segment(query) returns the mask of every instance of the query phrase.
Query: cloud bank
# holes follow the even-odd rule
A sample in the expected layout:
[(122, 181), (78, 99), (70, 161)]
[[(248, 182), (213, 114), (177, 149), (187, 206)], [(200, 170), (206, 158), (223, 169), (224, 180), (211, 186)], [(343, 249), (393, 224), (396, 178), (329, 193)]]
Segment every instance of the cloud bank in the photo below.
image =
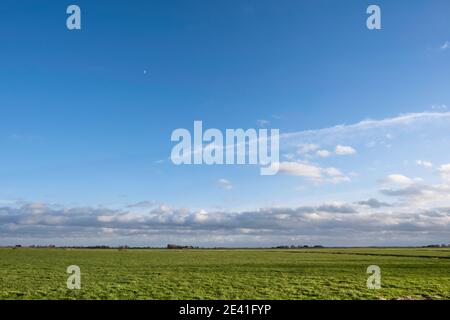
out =
[[(125, 244), (145, 246), (160, 246), (170, 242), (206, 246), (268, 246), (286, 244), (319, 244), (331, 246), (374, 245), (419, 245), (444, 242), (450, 238), (450, 164), (420, 160), (419, 156), (410, 159), (414, 167), (434, 176), (436, 180), (428, 184), (424, 180), (397, 170), (378, 178), (375, 182), (378, 191), (370, 197), (348, 201), (328, 201), (306, 206), (256, 207), (252, 210), (200, 210), (173, 207), (158, 201), (146, 200), (119, 208), (91, 207), (73, 207), (37, 202), (5, 202), (0, 209), (0, 244), (37, 244), (54, 243), (60, 245), (74, 245)], [(362, 156), (361, 144), (371, 141), (392, 140), (402, 135), (411, 135), (415, 142), (426, 133), (435, 138), (446, 137), (429, 131), (449, 128), (450, 112), (425, 112), (378, 120), (367, 120), (351, 125), (341, 125), (323, 129), (297, 132), (282, 135), (283, 144), (292, 147), (291, 154), (279, 163), (280, 174), (289, 175), (317, 183), (332, 183), (351, 182), (353, 176), (338, 166), (329, 165), (330, 161), (348, 161)], [(216, 181), (217, 186), (231, 193), (240, 186), (223, 178)], [(425, 135), (425, 143), (429, 144), (429, 138)], [(328, 161), (325, 165), (318, 161)]]
[[(183, 208), (172, 208), (166, 205), (160, 205), (150, 209), (136, 210), (129, 208), (121, 210), (104, 208), (65, 208), (58, 206), (40, 203), (29, 203), (0, 207), (0, 222), (1, 240), (3, 244), (13, 244), (18, 241), (23, 244), (44, 243), (49, 241), (61, 245), (67, 244), (75, 239), (80, 243), (94, 245), (105, 244), (135, 243), (142, 246), (156, 246), (171, 242), (199, 245), (237, 246), (244, 244), (256, 246), (264, 246), (288, 243), (335, 245), (357, 245), (422, 244), (448, 239), (450, 234), (450, 207), (415, 207), (399, 203), (394, 205), (373, 198), (353, 203), (325, 203), (315, 206), (303, 206), (291, 208), (263, 208), (251, 211), (236, 212), (199, 210), (195, 211)], [(396, 193), (383, 191), (389, 196), (414, 197), (424, 194), (400, 189)]]

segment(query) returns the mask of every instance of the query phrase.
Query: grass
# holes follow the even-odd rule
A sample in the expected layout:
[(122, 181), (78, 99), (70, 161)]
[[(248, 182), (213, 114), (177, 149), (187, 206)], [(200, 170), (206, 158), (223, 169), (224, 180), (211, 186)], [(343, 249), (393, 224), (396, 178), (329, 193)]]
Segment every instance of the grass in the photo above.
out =
[[(131, 249), (119, 251), (114, 249), (18, 249), (2, 248), (0, 252), (0, 299), (7, 299), (394, 299), (406, 297), (416, 299), (450, 299), (450, 249), (371, 249), (323, 249), (275, 250), (257, 249), (197, 250)], [(382, 273), (382, 288), (378, 290), (367, 289), (366, 282), (369, 275), (365, 271), (369, 265), (379, 265)], [(66, 270), (69, 265), (78, 265), (81, 269), (81, 290), (69, 290), (66, 286), (67, 277)]]

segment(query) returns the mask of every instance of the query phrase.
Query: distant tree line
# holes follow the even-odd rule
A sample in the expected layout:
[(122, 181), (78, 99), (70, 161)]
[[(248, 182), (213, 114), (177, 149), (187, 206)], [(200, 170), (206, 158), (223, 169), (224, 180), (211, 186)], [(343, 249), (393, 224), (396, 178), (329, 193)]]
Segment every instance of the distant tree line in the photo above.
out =
[(185, 246), (173, 244), (168, 244), (167, 247), (167, 249), (197, 249), (200, 247), (189, 246)]
[[(9, 248), (18, 249), (23, 247), (26, 248), (50, 248), (73, 249), (117, 249), (121, 250), (132, 249), (160, 249), (163, 247), (149, 247), (151, 246), (132, 247), (127, 245), (115, 246), (100, 245), (94, 246), (58, 246), (51, 244), (47, 245), (34, 245), (24, 246), (20, 245), (10, 246), (2, 246)], [(187, 245), (168, 244), (166, 247), (168, 249), (231, 249), (226, 247), (202, 247)], [(270, 247), (273, 249), (295, 249), (318, 248), (326, 248), (321, 245), (314, 245), (310, 246), (306, 245), (279, 245), (281, 246)], [(450, 244), (431, 244), (429, 245), (422, 246), (422, 248), (450, 248)], [(249, 247), (246, 249), (254, 249), (256, 248)], [(264, 249), (262, 246), (260, 249)]]
[(425, 246), (427, 248), (450, 248), (450, 244), (433, 244)]
[(301, 245), (296, 246), (294, 245), (284, 245), (280, 246), (272, 247), (275, 249), (295, 249), (312, 248), (325, 248), (321, 245), (313, 245), (315, 246)]

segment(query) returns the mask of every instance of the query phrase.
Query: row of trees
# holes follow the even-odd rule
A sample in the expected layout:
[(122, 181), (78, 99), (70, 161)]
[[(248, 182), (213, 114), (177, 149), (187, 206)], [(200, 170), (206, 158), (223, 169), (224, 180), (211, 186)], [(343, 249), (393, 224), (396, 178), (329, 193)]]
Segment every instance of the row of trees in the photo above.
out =
[(276, 249), (294, 249), (311, 248), (323, 248), (323, 246), (319, 245), (310, 246), (306, 245), (297, 245), (299, 246), (291, 245), (286, 245), (282, 246), (273, 247)]
[(431, 244), (433, 245), (428, 245), (425, 247), (432, 248), (450, 248), (450, 244)]

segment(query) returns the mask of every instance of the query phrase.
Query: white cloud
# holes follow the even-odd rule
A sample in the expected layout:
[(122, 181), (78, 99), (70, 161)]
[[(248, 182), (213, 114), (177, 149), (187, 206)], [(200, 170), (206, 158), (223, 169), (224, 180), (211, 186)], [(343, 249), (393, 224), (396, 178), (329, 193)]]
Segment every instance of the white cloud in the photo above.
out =
[(323, 149), (319, 150), (315, 153), (319, 156), (325, 158), (330, 156), (333, 154), (330, 151)]
[(101, 228), (102, 232), (106, 235), (113, 235), (114, 233), (114, 229), (112, 228)]
[(417, 184), (405, 185), (396, 189), (391, 188), (389, 189), (381, 189), (380, 192), (385, 195), (392, 197), (396, 197), (404, 201), (407, 205), (415, 206), (419, 204), (424, 206), (428, 204), (440, 205), (444, 204), (446, 205), (450, 199), (450, 186), (443, 184), (428, 185), (424, 184), (419, 184), (415, 183)]
[(312, 143), (306, 144), (306, 143), (300, 145), (298, 151), (299, 154), (308, 157), (314, 153), (318, 156), (324, 158), (326, 158), (335, 155), (348, 155), (355, 154), (356, 150), (353, 148), (349, 146), (337, 145), (334, 152), (326, 150), (327, 149), (320, 149), (320, 146), (316, 144)]
[(339, 139), (345, 136), (356, 136), (365, 131), (393, 128), (398, 128), (402, 126), (416, 126), (420, 123), (426, 125), (430, 123), (435, 123), (439, 120), (450, 120), (450, 112), (422, 112), (420, 113), (413, 113), (402, 115), (395, 117), (378, 120), (366, 120), (358, 122), (354, 124), (346, 125), (340, 125), (314, 130), (310, 130), (287, 133), (280, 135), (280, 139), (288, 140), (292, 139), (298, 141), (304, 141), (311, 138), (322, 139), (325, 137), (332, 137), (335, 139)]
[(220, 188), (228, 190), (231, 190), (233, 187), (232, 183), (228, 180), (223, 178), (217, 181), (217, 184)]
[(329, 168), (327, 168), (323, 169), (324, 172), (329, 175), (334, 177), (341, 176), (342, 176), (342, 173), (340, 172), (341, 171), (335, 168), (331, 167)]
[(126, 207), (129, 208), (146, 208), (153, 207), (159, 204), (161, 204), (155, 201), (142, 201), (140, 202), (131, 204)]
[(442, 205), (448, 205), (450, 200), (450, 164), (446, 164), (439, 167), (438, 171), (442, 180), (440, 183), (434, 184), (427, 184), (423, 183), (423, 179), (417, 178), (413, 179), (397, 174), (389, 176), (382, 181), (383, 183), (387, 184), (391, 183), (395, 185), (395, 189), (393, 186), (388, 187), (384, 186), (380, 191), (384, 195), (392, 197), (397, 197), (409, 205), (435, 205), (433, 206)]
[(296, 159), (296, 155), (291, 153), (285, 153), (287, 154), (283, 154), (282, 157), (283, 158), (289, 161), (294, 161)]
[(433, 168), (433, 164), (429, 161), (421, 160), (417, 160), (416, 163), (418, 165), (428, 169)]
[(414, 180), (410, 178), (400, 174), (391, 174), (381, 181), (385, 184), (389, 184), (390, 183), (395, 184), (406, 185), (410, 185), (414, 183)]
[(260, 127), (267, 127), (270, 123), (270, 121), (268, 120), (262, 119), (258, 119), (257, 121), (257, 125)]
[(306, 154), (313, 152), (314, 152), (321, 147), (320, 146), (310, 143), (312, 144), (302, 144), (299, 146), (298, 153), (303, 155)]
[(335, 149), (335, 153), (338, 155), (351, 155), (356, 153), (356, 150), (353, 148), (349, 146), (337, 145)]
[(432, 105), (431, 108), (432, 110), (439, 111), (443, 111), (448, 110), (448, 109), (447, 105), (443, 104), (439, 104), (441, 105)]
[(329, 177), (324, 180), (333, 183), (347, 182), (351, 180), (349, 176), (344, 175), (341, 171), (333, 167), (331, 167), (323, 169), (323, 172)]
[(447, 41), (443, 43), (440, 47), (441, 50), (446, 50), (450, 48), (450, 42), (448, 41)]
[(326, 182), (337, 183), (341, 182), (350, 181), (350, 178), (342, 173), (341, 171), (333, 167), (323, 168), (315, 164), (304, 162), (282, 162), (277, 164), (279, 172), (289, 175), (296, 176), (304, 177), (314, 182)]
[(291, 175), (304, 177), (318, 179), (322, 177), (322, 169), (318, 166), (310, 164), (298, 162), (280, 162), (279, 165), (279, 172)]
[(443, 164), (445, 165), (441, 165), (438, 170), (441, 175), (442, 179), (447, 180), (445, 181), (450, 182), (450, 164)]

